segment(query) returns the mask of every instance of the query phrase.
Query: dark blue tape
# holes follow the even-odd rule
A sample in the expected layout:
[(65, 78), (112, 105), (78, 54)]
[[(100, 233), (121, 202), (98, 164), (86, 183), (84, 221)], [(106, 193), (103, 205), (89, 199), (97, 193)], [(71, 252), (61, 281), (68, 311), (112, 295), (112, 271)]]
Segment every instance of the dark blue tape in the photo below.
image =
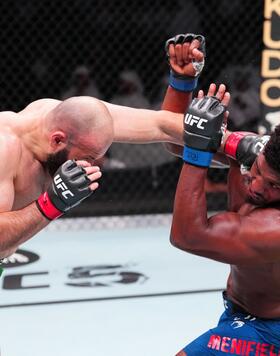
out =
[(189, 147), (185, 146), (184, 148), (183, 155), (183, 159), (184, 161), (193, 165), (194, 165), (202, 167), (209, 167), (211, 163), (211, 161), (213, 157), (213, 153), (210, 152), (193, 149)]
[(186, 92), (192, 91), (197, 87), (198, 81), (198, 77), (188, 80), (189, 79), (182, 79), (174, 77), (174, 76), (172, 72), (170, 72), (169, 81), (169, 85), (176, 90)]

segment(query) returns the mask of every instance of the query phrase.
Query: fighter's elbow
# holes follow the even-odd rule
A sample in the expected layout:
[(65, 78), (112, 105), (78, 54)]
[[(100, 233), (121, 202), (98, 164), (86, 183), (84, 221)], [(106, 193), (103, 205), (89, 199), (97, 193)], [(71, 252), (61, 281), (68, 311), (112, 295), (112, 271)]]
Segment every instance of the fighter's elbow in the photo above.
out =
[(185, 232), (180, 232), (173, 229), (171, 229), (170, 238), (170, 242), (173, 246), (177, 248), (185, 251), (190, 252), (192, 251), (194, 247), (193, 244), (193, 239), (189, 236), (184, 233)]
[(11, 238), (5, 234), (3, 230), (2, 230), (0, 226), (0, 235), (2, 231), (3, 231), (3, 235), (2, 233), (3, 238), (1, 242), (0, 243), (0, 260), (8, 257), (14, 253), (17, 250), (18, 246), (19, 245), (11, 242)]
[(170, 241), (171, 245), (175, 247), (175, 248), (182, 249), (182, 242), (181, 244), (180, 239), (176, 238), (177, 237), (171, 234), (170, 235)]
[(0, 260), (5, 259), (3, 258), (8, 258), (10, 256), (14, 253), (16, 252), (17, 248), (15, 247), (16, 248), (5, 249), (1, 249), (0, 247)]
[(0, 260), (3, 260), (3, 258), (6, 258), (12, 255), (16, 250), (16, 249), (14, 250), (1, 250), (0, 253)]

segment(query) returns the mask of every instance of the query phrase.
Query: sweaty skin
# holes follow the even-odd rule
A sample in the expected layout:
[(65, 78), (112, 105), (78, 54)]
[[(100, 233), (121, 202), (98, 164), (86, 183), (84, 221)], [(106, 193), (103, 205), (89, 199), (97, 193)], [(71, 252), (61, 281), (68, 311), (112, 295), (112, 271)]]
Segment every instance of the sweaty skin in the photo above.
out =
[[(95, 161), (104, 155), (112, 142), (141, 143), (162, 142), (182, 145), (183, 115), (177, 112), (172, 113), (165, 110), (157, 111), (130, 108), (106, 103), (91, 97), (82, 96), (70, 98), (64, 101), (49, 99), (37, 100), (18, 113), (10, 112), (4, 112), (0, 113), (0, 175), (0, 191), (1, 195), (0, 206), (0, 258), (8, 256), (22, 243), (33, 236), (50, 222), (41, 214), (36, 206), (35, 200), (46, 190), (56, 169), (67, 159), (78, 159), (77, 164), (83, 166), (91, 183), (89, 188), (95, 190), (98, 186), (97, 180), (102, 176), (98, 167), (94, 166)], [(180, 51), (184, 58), (184, 63), (188, 66), (186, 74), (190, 71), (194, 71), (191, 59), (202, 60), (204, 55), (198, 50), (199, 42), (195, 39), (192, 44), (185, 44), (185, 51)]]
[[(228, 179), (229, 189), (229, 211), (237, 212), (240, 216), (240, 223), (245, 223), (249, 231), (245, 234), (254, 241), (248, 241), (248, 245), (253, 249), (254, 256), (251, 263), (248, 256), (248, 265), (246, 262), (246, 251), (244, 256), (239, 256), (242, 263), (231, 264), (231, 271), (227, 283), (227, 292), (230, 298), (252, 314), (260, 317), (269, 318), (280, 318), (280, 249), (279, 245), (280, 237), (279, 231), (280, 223), (280, 211), (277, 207), (260, 207), (253, 202), (247, 202), (248, 194), (250, 200), (251, 192), (251, 187), (244, 184), (244, 177), (240, 173), (239, 167), (234, 161), (231, 165)], [(263, 155), (260, 155), (251, 170), (255, 176), (260, 173), (255, 171), (257, 162), (263, 176), (270, 182), (275, 180), (280, 182), (280, 177), (272, 172), (268, 174), (270, 170), (266, 163)], [(269, 189), (269, 194), (274, 196), (269, 198), (276, 202), (280, 197), (280, 191), (279, 186), (274, 189)]]
[[(42, 99), (32, 103), (19, 113), (9, 112), (0, 112), (0, 118), (1, 128), (0, 135), (1, 147), (0, 152), (2, 168), (0, 174), (2, 174), (0, 186), (1, 191), (6, 192), (2, 196), (0, 207), (1, 211), (17, 210), (21, 209), (34, 200), (46, 189), (52, 179), (49, 173), (44, 167), (44, 163), (50, 154), (56, 153), (65, 147), (66, 143), (62, 139), (58, 142), (56, 147), (52, 147), (56, 144), (57, 137), (54, 138), (55, 142), (49, 142), (49, 133), (47, 129), (46, 119), (49, 113), (58, 106), (61, 102), (53, 99)], [(87, 142), (88, 137), (84, 136), (83, 140), (78, 141), (78, 147), (71, 144), (71, 148), (68, 159), (77, 158), (81, 159), (88, 158), (99, 149), (102, 151), (99, 144), (95, 145), (88, 145)], [(83, 149), (78, 148), (83, 147)]]
[[(0, 247), (0, 258), (6, 257), (15, 251), (17, 247), (46, 226), (49, 222), (38, 210), (34, 201), (46, 190), (51, 181), (50, 172), (54, 172), (66, 159), (78, 159), (79, 164), (85, 168), (92, 182), (91, 189), (95, 190), (98, 186), (97, 180), (101, 175), (99, 168), (94, 166), (94, 161), (104, 155), (113, 141), (136, 143), (165, 142), (182, 143), (182, 115), (163, 111), (158, 111), (135, 109), (109, 104), (90, 97), (75, 97), (62, 101), (51, 99), (42, 99), (34, 102), (18, 113), (8, 111), (0, 113), (0, 176), (0, 230), (1, 234)], [(48, 168), (52, 157), (52, 171)]]
[[(29, 203), (34, 200), (46, 189), (50, 179), (48, 173), (44, 171), (42, 166), (38, 159), (35, 159), (36, 154), (33, 153), (34, 149), (31, 150), (28, 145), (33, 145), (33, 140), (25, 144), (21, 138), (22, 134), (26, 135), (21, 127), (32, 117), (38, 117), (42, 116), (41, 105), (36, 108), (35, 103), (33, 108), (27, 108), (20, 113), (8, 112), (1, 112), (0, 117), (1, 131), (0, 133), (1, 149), (0, 153), (2, 158), (6, 158), (5, 160), (1, 159), (3, 169), (1, 169), (2, 174), (0, 187), (3, 192), (5, 190), (3, 181), (7, 180), (8, 174), (13, 182), (14, 193), (9, 189), (4, 196), (6, 201), (1, 200), (0, 207), (1, 211), (5, 210), (18, 210), (24, 207)], [(44, 104), (44, 112), (53, 109), (59, 102), (55, 100), (47, 100)], [(11, 193), (10, 197), (7, 193)], [(35, 130), (35, 125), (31, 125), (33, 126)], [(37, 145), (36, 141), (34, 144)]]
[[(185, 251), (222, 262), (230, 264), (231, 270), (227, 285), (227, 293), (230, 299), (253, 315), (265, 318), (280, 318), (280, 187), (280, 176), (270, 169), (261, 153), (247, 176), (241, 175), (239, 166), (236, 161), (227, 158), (223, 153), (223, 143), (219, 155), (215, 154), (215, 159), (231, 164), (228, 176), (228, 212), (219, 214), (208, 219), (205, 192), (206, 169), (184, 164), (178, 184), (174, 207), (174, 212), (171, 233), (171, 242), (177, 247)], [(183, 94), (169, 87), (164, 100), (163, 109), (180, 113), (184, 113), (191, 99), (191, 94)], [(217, 96), (227, 107), (230, 97), (221, 84), (216, 93), (216, 86), (211, 83), (207, 96)], [(170, 149), (180, 155), (183, 148), (173, 145), (169, 145)], [(198, 98), (203, 97), (204, 93), (199, 91)], [(224, 142), (230, 133), (226, 133)], [(180, 63), (181, 67), (184, 68), (184, 63)], [(182, 355), (186, 354), (182, 351)]]
[[(248, 178), (241, 175), (238, 165), (232, 161), (228, 179), (229, 212), (215, 215), (208, 219), (204, 183), (207, 173), (206, 169), (184, 164), (182, 170), (177, 189), (174, 208), (174, 213), (171, 234), (171, 242), (179, 248), (191, 253), (232, 265), (228, 280), (227, 289), (228, 297), (253, 315), (265, 318), (280, 318), (280, 211), (277, 205), (280, 200), (280, 176), (273, 171), (267, 164), (263, 154), (260, 154), (253, 165)], [(193, 201), (191, 205), (185, 202)]]
[[(34, 201), (44, 192), (52, 180), (48, 172), (44, 167), (42, 163), (46, 160), (48, 153), (55, 153), (55, 147), (51, 148), (47, 143), (45, 132), (42, 123), (47, 113), (57, 106), (59, 102), (55, 100), (45, 100), (34, 102), (20, 113), (8, 112), (0, 112), (0, 119), (1, 128), (0, 135), (0, 163), (1, 167), (0, 174), (0, 191), (1, 195), (0, 206), (0, 230), (1, 234), (0, 247), (0, 257), (3, 258), (12, 254), (17, 248), (21, 244), (30, 238), (47, 225), (49, 222), (39, 211)], [(62, 141), (57, 144), (63, 146)]]

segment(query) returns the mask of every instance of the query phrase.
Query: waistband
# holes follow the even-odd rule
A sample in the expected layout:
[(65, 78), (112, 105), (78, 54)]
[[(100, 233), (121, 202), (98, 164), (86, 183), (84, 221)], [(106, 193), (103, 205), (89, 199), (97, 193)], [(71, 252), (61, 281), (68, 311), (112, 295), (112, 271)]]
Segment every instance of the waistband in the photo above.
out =
[(275, 318), (271, 319), (267, 318), (261, 318), (257, 316), (253, 315), (249, 312), (234, 302), (228, 298), (226, 291), (223, 291), (223, 298), (225, 310), (227, 314), (232, 315), (238, 313), (244, 314), (244, 315), (253, 317), (254, 318), (265, 321), (273, 320), (274, 321), (280, 321), (280, 318)]
[(231, 315), (231, 314), (240, 313), (247, 315), (251, 315), (248, 311), (243, 308), (228, 298), (226, 291), (223, 291), (223, 296), (224, 306), (227, 313)]

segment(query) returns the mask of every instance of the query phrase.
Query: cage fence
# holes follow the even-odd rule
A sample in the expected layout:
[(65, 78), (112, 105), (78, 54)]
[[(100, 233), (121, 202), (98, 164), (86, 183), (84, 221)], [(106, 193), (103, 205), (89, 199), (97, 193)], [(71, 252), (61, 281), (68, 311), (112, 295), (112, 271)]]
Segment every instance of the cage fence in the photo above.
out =
[[(199, 82), (199, 89), (206, 90), (211, 82), (225, 83), (231, 92), (233, 100), (229, 123), (230, 128), (237, 129), (255, 130), (260, 116), (258, 92), (260, 81), (259, 73), (262, 35), (263, 1), (235, 0), (195, 0), (155, 0), (151, 2), (138, 1), (72, 0), (63, 1), (47, 0), (29, 0), (23, 1), (8, 0), (0, 2), (1, 74), (2, 78), (1, 93), (1, 110), (20, 110), (33, 100), (48, 97), (62, 99), (77, 95), (88, 95), (117, 104), (159, 110), (167, 85), (168, 69), (164, 49), (165, 40), (176, 34), (189, 32), (204, 34), (207, 42), (206, 66)], [(90, 216), (161, 213), (171, 212), (177, 182), (181, 166), (181, 160), (169, 155), (160, 144), (144, 145), (113, 144), (104, 161), (104, 173), (100, 189), (87, 201), (71, 212), (71, 216)], [(226, 208), (226, 195), (223, 189), (214, 189), (226, 183), (226, 170), (211, 169), (208, 174), (209, 186), (208, 198), (209, 210), (221, 210)]]

